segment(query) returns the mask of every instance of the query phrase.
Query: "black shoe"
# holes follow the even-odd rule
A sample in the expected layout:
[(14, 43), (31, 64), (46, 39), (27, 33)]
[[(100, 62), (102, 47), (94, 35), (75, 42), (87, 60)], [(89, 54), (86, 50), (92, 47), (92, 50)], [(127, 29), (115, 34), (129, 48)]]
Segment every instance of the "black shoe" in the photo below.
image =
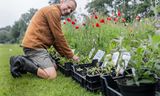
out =
[(12, 59), (11, 60), (13, 63), (14, 61), (18, 63), (15, 65), (19, 67), (16, 68), (18, 69), (16, 70), (22, 74), (26, 74), (28, 73), (24, 70), (23, 69), (21, 62), (22, 63), (23, 63), (22, 56), (11, 56)]
[(28, 56), (22, 56), (21, 59), (21, 63), (22, 61), (21, 65), (22, 65), (21, 69), (25, 72), (25, 71), (31, 73), (35, 75), (37, 75), (38, 67)]
[(21, 74), (19, 70), (20, 66), (20, 62), (18, 58), (20, 57), (18, 56), (14, 57), (16, 56), (11, 56), (10, 59), (10, 71), (12, 75), (14, 78), (21, 77)]
[(14, 78), (19, 77), (21, 77), (21, 75), (28, 72), (33, 74), (37, 75), (38, 67), (38, 66), (33, 63), (31, 59), (30, 59), (26, 56), (13, 56), (11, 57), (10, 58), (10, 69), (11, 73)]

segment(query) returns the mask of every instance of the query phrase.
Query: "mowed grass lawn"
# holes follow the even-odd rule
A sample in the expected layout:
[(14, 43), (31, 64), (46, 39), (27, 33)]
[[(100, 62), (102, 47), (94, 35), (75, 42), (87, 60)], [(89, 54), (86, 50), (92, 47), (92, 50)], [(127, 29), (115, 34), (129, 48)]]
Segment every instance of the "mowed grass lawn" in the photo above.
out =
[(59, 71), (58, 73), (58, 77), (54, 80), (47, 80), (41, 79), (31, 74), (22, 75), (24, 76), (21, 78), (16, 78), (16, 79), (11, 76), (9, 67), (9, 57), (13, 55), (23, 55), (22, 48), (19, 47), (19, 45), (6, 45), (0, 44), (0, 96), (101, 96), (101, 94), (100, 92), (96, 93), (92, 93), (83, 88), (78, 84), (74, 81), (73, 81), (71, 77), (66, 77), (62, 74)]

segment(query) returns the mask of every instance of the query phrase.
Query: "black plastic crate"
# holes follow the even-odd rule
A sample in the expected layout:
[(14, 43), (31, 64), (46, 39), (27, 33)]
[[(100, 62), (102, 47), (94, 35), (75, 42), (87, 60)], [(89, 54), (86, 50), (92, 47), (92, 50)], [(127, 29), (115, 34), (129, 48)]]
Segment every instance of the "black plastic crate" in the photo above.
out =
[(58, 63), (59, 65), (60, 58), (55, 56), (50, 53), (49, 55), (52, 61), (53, 59), (57, 65)]
[(66, 76), (66, 77), (71, 76), (72, 72), (72, 67), (70, 67), (74, 64), (72, 62), (68, 62), (63, 65), (61, 64), (57, 64), (58, 68), (59, 71)]
[[(86, 72), (83, 70), (86, 70), (86, 68), (91, 67), (93, 66), (91, 62), (90, 64), (84, 64), (74, 65), (72, 66), (73, 70), (72, 78), (77, 82), (80, 83), (81, 86), (84, 87), (86, 83)], [(81, 73), (81, 71), (77, 71), (78, 67), (79, 68), (83, 69)]]
[[(101, 77), (101, 81), (102, 89), (101, 88), (103, 96), (123, 96), (120, 91), (118, 86), (115, 80), (118, 79), (120, 79), (124, 77), (122, 76), (116, 77), (112, 77), (108, 75), (109, 76), (105, 76)], [(155, 96), (160, 96), (160, 93), (157, 89)]]
[[(72, 69), (73, 71), (72, 76), (73, 80), (78, 81), (76, 82), (80, 83), (81, 86), (84, 87), (86, 86), (86, 77), (87, 71), (86, 73), (87, 69), (85, 68), (88, 68), (96, 66), (96, 62), (97, 64), (98, 60), (93, 60), (92, 63), (84, 64), (72, 65)], [(80, 70), (78, 72), (78, 69), (82, 69)]]
[(106, 75), (106, 76), (101, 77), (101, 82), (102, 88), (101, 86), (102, 94), (105, 96), (123, 96), (120, 92), (120, 91), (116, 82), (115, 80), (114, 82), (115, 79), (122, 78), (122, 77), (115, 78), (114, 76), (113, 79), (110, 75)]
[(79, 72), (77, 71), (77, 67), (80, 68), (84, 69), (83, 70), (83, 71), (87, 69), (85, 68), (89, 68), (94, 66), (91, 64), (83, 64), (81, 65), (74, 65), (73, 68), (73, 73), (72, 78), (77, 81), (77, 82), (81, 84), (81, 86), (86, 88), (87, 90), (92, 91), (96, 91), (102, 88), (101, 87), (100, 75), (87, 75), (87, 72)]
[(93, 83), (98, 82), (100, 82), (100, 75), (88, 75), (87, 73), (86, 78), (86, 80)]
[(160, 78), (158, 78), (158, 81), (156, 87), (156, 91), (160, 92)]
[(101, 87), (92, 87), (86, 86), (86, 89), (89, 91), (93, 92), (97, 92)]
[[(95, 75), (91, 75), (87, 74), (86, 77), (86, 82), (85, 86), (87, 89), (88, 90), (95, 92), (101, 89), (101, 83), (100, 78), (100, 74)], [(99, 65), (100, 67), (103, 62), (99, 62), (98, 66)]]
[(85, 86), (87, 89), (88, 90), (92, 91), (96, 91), (100, 89), (101, 89), (100, 75), (88, 75), (87, 73), (86, 78), (86, 82)]

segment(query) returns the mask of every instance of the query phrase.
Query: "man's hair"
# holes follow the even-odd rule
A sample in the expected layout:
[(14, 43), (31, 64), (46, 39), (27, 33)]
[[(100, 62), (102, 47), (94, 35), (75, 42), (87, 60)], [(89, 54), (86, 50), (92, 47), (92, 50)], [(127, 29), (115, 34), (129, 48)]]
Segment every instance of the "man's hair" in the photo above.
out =
[(75, 7), (77, 7), (77, 2), (74, 0), (65, 0), (65, 2), (67, 2), (71, 1), (75, 3)]

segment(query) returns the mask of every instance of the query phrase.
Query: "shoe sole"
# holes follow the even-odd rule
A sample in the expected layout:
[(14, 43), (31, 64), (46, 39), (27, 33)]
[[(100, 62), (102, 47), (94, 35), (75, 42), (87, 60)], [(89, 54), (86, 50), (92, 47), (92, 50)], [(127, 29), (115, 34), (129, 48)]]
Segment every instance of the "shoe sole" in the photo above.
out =
[[(19, 68), (14, 66), (13, 67), (15, 56), (11, 56), (10, 59), (10, 71), (11, 75), (15, 78), (17, 77), (21, 77), (21, 76), (20, 72), (16, 72), (15, 70)], [(14, 71), (13, 72), (13, 70), (14, 70)]]

